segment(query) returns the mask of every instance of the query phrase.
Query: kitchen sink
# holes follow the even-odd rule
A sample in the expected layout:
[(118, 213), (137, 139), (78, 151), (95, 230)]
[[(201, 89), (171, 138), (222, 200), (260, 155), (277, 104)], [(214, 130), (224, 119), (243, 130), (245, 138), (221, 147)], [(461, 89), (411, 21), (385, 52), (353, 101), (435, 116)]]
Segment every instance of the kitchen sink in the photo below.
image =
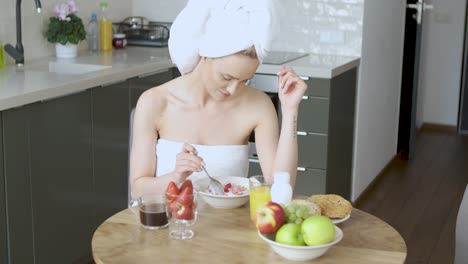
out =
[(112, 66), (92, 64), (88, 64), (71, 62), (49, 61), (48, 64), (39, 64), (26, 66), (25, 69), (31, 70), (46, 71), (53, 73), (68, 74), (79, 75), (107, 69), (112, 68)]

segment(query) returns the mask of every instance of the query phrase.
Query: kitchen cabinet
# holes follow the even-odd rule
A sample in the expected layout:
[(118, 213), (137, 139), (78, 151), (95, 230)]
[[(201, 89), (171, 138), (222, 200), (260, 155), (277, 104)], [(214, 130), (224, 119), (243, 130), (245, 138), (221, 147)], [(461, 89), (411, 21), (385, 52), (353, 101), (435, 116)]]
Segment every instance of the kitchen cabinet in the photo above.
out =
[(129, 81), (122, 81), (117, 83), (96, 88), (91, 90), (92, 98), (92, 111), (93, 127), (92, 144), (93, 148), (92, 155), (94, 179), (94, 204), (96, 208), (97, 224), (101, 223), (110, 216), (127, 207), (128, 177), (128, 150), (129, 132), (130, 94)]
[(89, 197), (92, 193), (92, 170), (90, 137), (91, 133), (91, 98), (89, 93), (82, 93), (29, 105), (3, 112), (4, 149), (6, 196), (7, 206), (9, 251), (10, 263), (69, 263), (89, 251), (89, 243), (94, 225), (94, 215)]
[(29, 135), (29, 157), (32, 205), (34, 250), (35, 263), (70, 263), (89, 253), (90, 249), (89, 242), (92, 236), (95, 225), (94, 212), (93, 178), (92, 143), (91, 139), (93, 134), (92, 117), (92, 99), (90, 91), (79, 93), (34, 104), (30, 106)]
[(0, 263), (87, 263), (91, 260), (90, 241), (97, 226), (110, 216), (127, 207), (129, 145), (129, 124), (130, 112), (143, 91), (168, 81), (178, 74), (177, 70), (170, 69), (163, 72), (92, 88), (82, 92), (6, 110), (0, 113)]
[(5, 191), (5, 186), (3, 158), (3, 128), (2, 114), (0, 111), (0, 263), (7, 263), (8, 261), (7, 233), (6, 216)]
[(10, 263), (34, 263), (33, 251), (34, 249), (32, 200), (31, 191), (30, 151), (29, 148), (29, 126), (31, 106), (23, 106), (23, 107), (7, 110), (2, 113), (3, 135), (4, 174), (5, 183), (8, 231), (9, 254)]
[[(309, 195), (317, 193), (336, 193), (350, 200), (352, 170), (355, 115), (357, 68), (355, 67), (330, 79), (318, 78), (303, 76), (306, 81), (308, 88), (300, 105), (297, 123), (298, 137), (298, 171), (294, 195)], [(277, 81), (277, 76), (260, 75), (258, 79), (251, 81), (260, 89), (264, 89), (261, 85), (273, 88)], [(261, 174), (260, 166), (254, 162), (250, 162), (249, 176)], [(281, 108), (278, 112), (281, 123)]]

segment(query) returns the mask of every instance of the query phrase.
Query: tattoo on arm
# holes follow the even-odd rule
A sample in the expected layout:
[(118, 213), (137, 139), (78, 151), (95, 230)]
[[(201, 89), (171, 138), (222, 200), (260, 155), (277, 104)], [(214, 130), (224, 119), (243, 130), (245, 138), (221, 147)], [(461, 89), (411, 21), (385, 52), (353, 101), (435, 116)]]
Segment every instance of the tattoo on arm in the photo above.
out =
[(294, 139), (297, 138), (297, 115), (294, 115), (293, 118), (293, 137)]

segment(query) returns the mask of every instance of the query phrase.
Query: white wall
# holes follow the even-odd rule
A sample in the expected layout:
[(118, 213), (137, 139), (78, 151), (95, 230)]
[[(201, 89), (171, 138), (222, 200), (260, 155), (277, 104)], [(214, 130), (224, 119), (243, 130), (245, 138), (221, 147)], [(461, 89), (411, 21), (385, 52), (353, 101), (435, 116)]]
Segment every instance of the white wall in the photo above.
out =
[[(48, 42), (45, 33), (47, 30), (48, 20), (52, 13), (53, 5), (58, 2), (66, 2), (66, 0), (41, 0), (43, 11), (40, 15), (36, 13), (34, 0), (24, 0), (22, 3), (22, 35), (26, 61), (35, 58), (43, 57), (54, 54), (54, 45)], [(9, 43), (16, 46), (16, 1), (12, 0), (1, 0), (0, 17), (0, 42), (4, 44)], [(118, 21), (131, 15), (131, 2), (124, 0), (107, 0), (112, 20)], [(90, 13), (99, 11), (99, 1), (95, 1), (75, 0), (79, 10), (77, 15), (81, 18), (86, 26), (90, 18)], [(15, 62), (6, 54), (4, 54), (6, 62), (11, 64)], [(86, 43), (80, 43), (80, 49), (86, 48)]]
[(426, 0), (426, 3), (434, 5), (434, 10), (427, 11), (424, 17), (423, 28), (423, 41), (421, 49), (421, 59), (419, 85), (419, 89), (420, 99), (418, 103), (419, 124), (423, 122), (457, 126), (458, 117), (459, 97), (460, 91), (461, 69), (464, 35), (465, 16), (466, 4), (466, 0)]
[(357, 125), (355, 137), (354, 169), (353, 176), (352, 197), (353, 201), (358, 197), (393, 157), (396, 153), (398, 129), (400, 91), (402, 64), (406, 0), (366, 0), (364, 6), (362, 51), (357, 100)]
[[(281, 17), (280, 33), (272, 47), (273, 50), (307, 52), (311, 53), (334, 54), (353, 56), (360, 56), (361, 50), (362, 28), (363, 4), (364, 0), (279, 0), (280, 5), (279, 10)], [(147, 17), (152, 20), (161, 21), (173, 21), (177, 15), (187, 2), (187, 0), (175, 0), (171, 1), (161, 0), (133, 0), (133, 14)]]
[(132, 11), (134, 16), (143, 16), (153, 21), (170, 22), (174, 21), (176, 17), (186, 4), (188, 0), (134, 0), (130, 2), (132, 2)]

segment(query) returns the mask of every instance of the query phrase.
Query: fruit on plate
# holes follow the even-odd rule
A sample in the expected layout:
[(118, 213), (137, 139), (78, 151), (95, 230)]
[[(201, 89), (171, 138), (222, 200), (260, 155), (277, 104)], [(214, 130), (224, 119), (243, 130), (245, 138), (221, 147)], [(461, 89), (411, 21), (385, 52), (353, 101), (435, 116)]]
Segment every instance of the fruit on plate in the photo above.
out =
[(275, 241), (282, 244), (292, 245), (299, 246), (305, 246), (305, 244), (302, 233), (301, 229), (301, 225), (297, 224), (289, 223), (282, 225), (278, 231), (277, 232), (275, 237)]
[(302, 224), (303, 221), (309, 217), (313, 215), (319, 215), (321, 214), (321, 210), (319, 206), (312, 202), (305, 200), (296, 199), (291, 201), (291, 203), (287, 205), (284, 209), (285, 209), (285, 216), (288, 223)]
[(312, 246), (326, 244), (331, 242), (334, 240), (335, 232), (335, 228), (333, 222), (328, 217), (324, 216), (315, 215), (308, 218), (302, 223), (301, 228), (302, 235), (305, 242), (308, 246)]
[(269, 234), (274, 233), (282, 226), (285, 221), (285, 213), (281, 205), (271, 201), (266, 203), (259, 206), (256, 211), (256, 218), (255, 223), (258, 230), (262, 233)]
[(179, 189), (174, 182), (171, 181), (168, 185), (166, 192), (166, 198), (169, 203), (167, 207), (169, 214), (177, 219), (182, 220), (194, 220), (194, 202), (193, 185), (190, 180), (185, 180)]

